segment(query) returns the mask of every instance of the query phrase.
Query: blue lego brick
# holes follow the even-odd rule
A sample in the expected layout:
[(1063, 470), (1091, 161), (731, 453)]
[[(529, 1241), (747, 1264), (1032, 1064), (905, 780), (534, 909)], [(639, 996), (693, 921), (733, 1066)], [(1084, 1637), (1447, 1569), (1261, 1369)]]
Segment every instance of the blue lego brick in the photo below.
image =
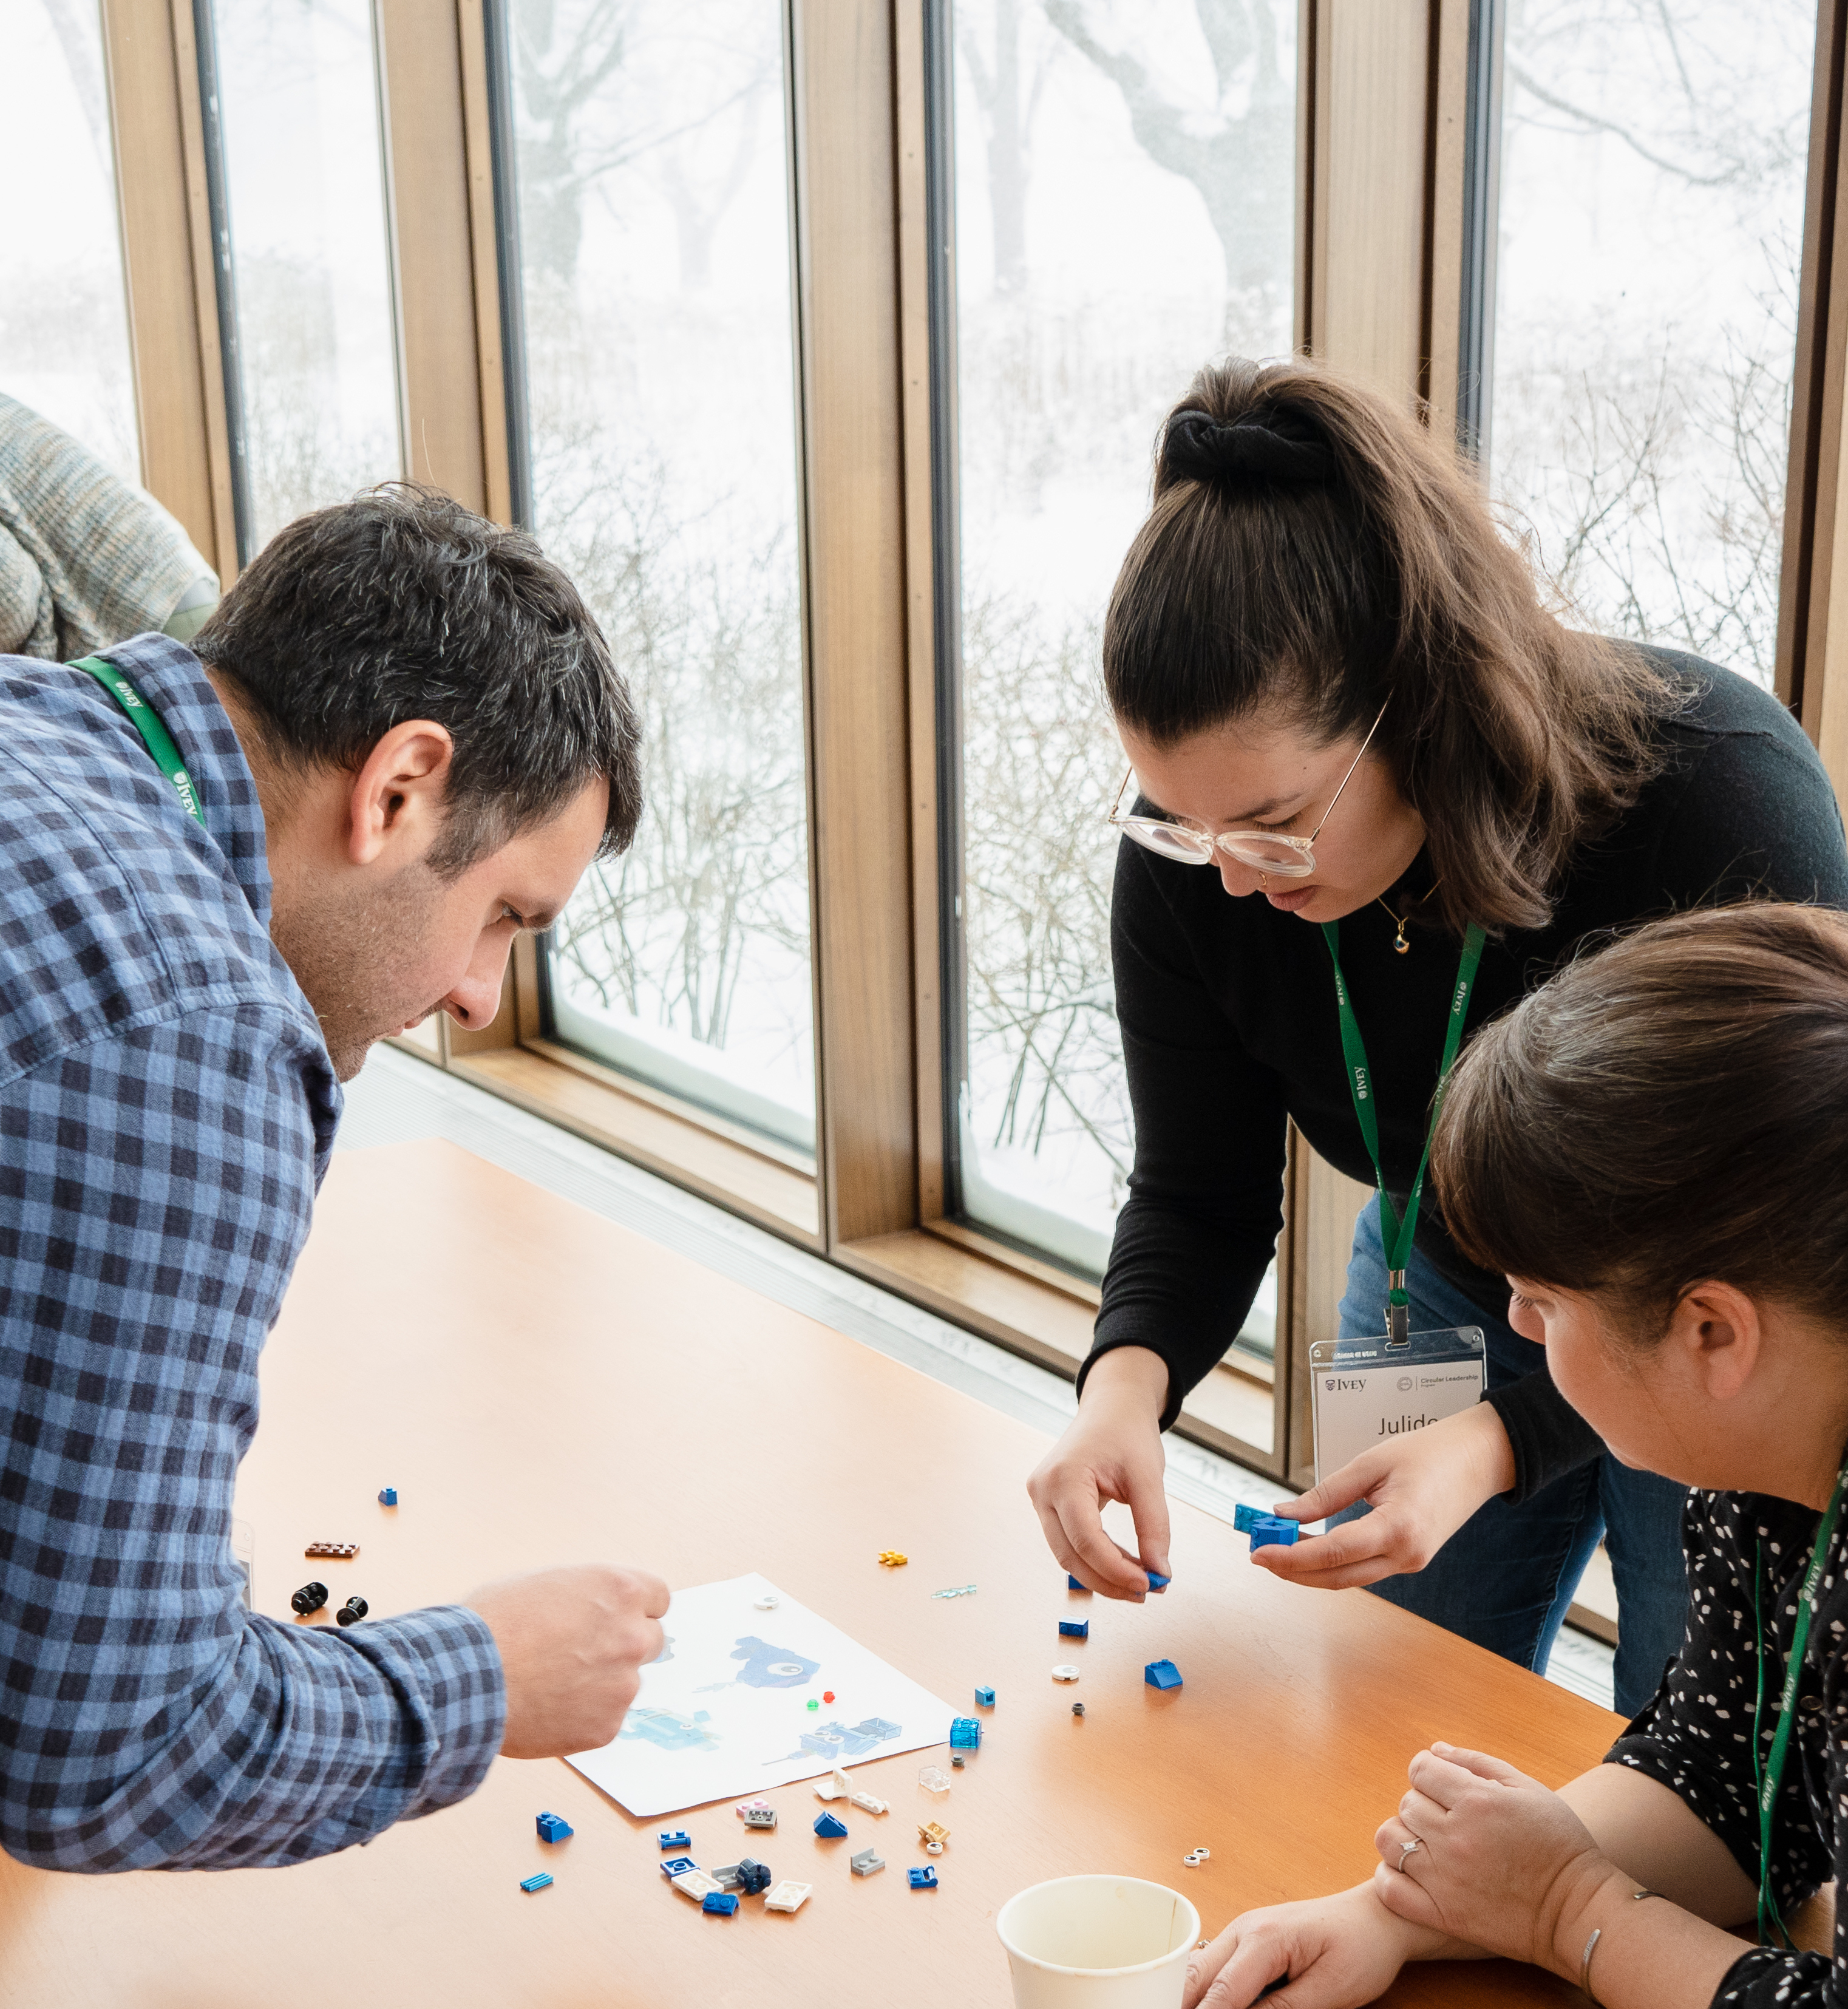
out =
[(551, 1886), (554, 1880), (549, 1873), (540, 1873), (521, 1881), (519, 1887), (525, 1893), (533, 1893)]
[[(572, 1836), (575, 1830), (563, 1818), (549, 1812), (541, 1812), (536, 1817), (536, 1830), (540, 1838), (548, 1843), (556, 1843)], [(685, 1837), (681, 1837), (678, 1845), (683, 1847), (689, 1845)]]
[(1060, 1636), (1088, 1640), (1089, 1621), (1062, 1621), (1058, 1623), (1058, 1632)]
[(1147, 1571), (1149, 1589), (1152, 1592), (1164, 1591), (1172, 1580), (1170, 1577), (1152, 1571)]
[(993, 1686), (979, 1685), (975, 1689), (975, 1701), (977, 1706), (988, 1708), (995, 1706), (996, 1692)]
[(1249, 1533), (1253, 1520), (1261, 1518), (1269, 1518), (1262, 1515), (1262, 1511), (1248, 1504), (1241, 1503), (1235, 1506), (1234, 1522), (1235, 1532)]
[(705, 1913), (731, 1916), (735, 1914), (738, 1908), (738, 1900), (736, 1896), (721, 1891), (707, 1892), (703, 1899), (701, 1908)]
[(1163, 1692), (1182, 1686), (1182, 1678), (1172, 1660), (1163, 1659), (1147, 1664), (1145, 1669), (1145, 1684)]
[(736, 1867), (740, 1886), (749, 1894), (759, 1894), (768, 1889), (773, 1880), (769, 1867), (751, 1857), (741, 1858)]
[(1259, 1515), (1253, 1518), (1249, 1531), (1251, 1550), (1268, 1545), (1294, 1546), (1300, 1535), (1300, 1523), (1273, 1516)]
[(398, 1505), (398, 1493), (395, 1487), (388, 1486), (381, 1490), (378, 1495), (379, 1504), (391, 1507)]
[(979, 1749), (982, 1732), (980, 1721), (974, 1717), (959, 1717), (953, 1718), (950, 1730), (949, 1743), (953, 1750)]
[(848, 1830), (832, 1813), (823, 1812), (814, 1823), (814, 1832), (817, 1837), (823, 1838), (840, 1838), (846, 1836)]
[(697, 1869), (699, 1866), (689, 1857), (665, 1859), (660, 1865), (663, 1874), (670, 1880), (688, 1871)]
[(1068, 1573), (1067, 1580), (1068, 1589), (1074, 1591), (1089, 1592), (1089, 1587)]
[(683, 1851), (690, 1848), (690, 1834), (685, 1830), (660, 1831), (657, 1836), (657, 1843), (660, 1849)]
[(934, 1890), (940, 1887), (934, 1869), (928, 1866), (913, 1868), (908, 1870), (908, 1887), (914, 1890)]

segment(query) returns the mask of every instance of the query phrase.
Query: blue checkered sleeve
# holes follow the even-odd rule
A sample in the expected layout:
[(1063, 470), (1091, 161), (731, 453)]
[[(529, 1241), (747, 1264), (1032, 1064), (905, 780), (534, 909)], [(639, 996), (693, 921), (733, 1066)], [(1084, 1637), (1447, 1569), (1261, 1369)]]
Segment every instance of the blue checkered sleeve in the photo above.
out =
[(300, 1015), (259, 996), (138, 1019), (0, 1081), (0, 1843), (12, 1856), (48, 1868), (92, 1871), (287, 1864), (338, 1849), (463, 1798), (479, 1784), (501, 1741), (505, 1709), (499, 1656), (483, 1621), (463, 1607), (441, 1607), (340, 1631), (285, 1625), (246, 1611), (228, 1538), (234, 1476), (257, 1423), (257, 1356), (308, 1227), (317, 1141), (304, 1078), (326, 1065)]

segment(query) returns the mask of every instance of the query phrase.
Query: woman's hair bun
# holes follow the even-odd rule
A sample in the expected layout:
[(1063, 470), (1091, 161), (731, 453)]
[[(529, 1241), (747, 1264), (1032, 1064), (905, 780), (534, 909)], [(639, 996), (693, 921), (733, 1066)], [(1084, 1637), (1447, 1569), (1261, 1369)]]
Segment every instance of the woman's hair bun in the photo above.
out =
[(1161, 455), (1163, 470), (1170, 478), (1236, 484), (1248, 480), (1302, 486), (1326, 480), (1333, 470), (1333, 456), (1329, 446), (1288, 415), (1246, 416), (1229, 423), (1217, 421), (1204, 411), (1189, 408), (1174, 413), (1167, 422)]

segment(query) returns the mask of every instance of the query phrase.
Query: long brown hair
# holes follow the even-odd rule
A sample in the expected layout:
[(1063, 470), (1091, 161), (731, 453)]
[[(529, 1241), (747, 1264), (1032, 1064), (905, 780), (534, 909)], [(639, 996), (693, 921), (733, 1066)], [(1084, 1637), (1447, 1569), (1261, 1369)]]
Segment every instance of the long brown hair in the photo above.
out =
[(1712, 1277), (1839, 1324), (1848, 1316), (1848, 915), (1831, 909), (1768, 902), (1688, 912), (1644, 927), (1599, 952), (1584, 955), (1472, 1039), (1453, 1076), (1434, 1136), (1431, 1173), (1446, 1226), (1463, 1253), (1484, 1267), (1564, 1289), (1610, 1293), (1620, 1327), (1644, 1343), (1658, 1334), (1683, 1292)]
[(1476, 477), (1460, 458), (1396, 405), (1317, 366), (1235, 360), (1203, 369), (1165, 423), (1157, 454), (1152, 508), (1122, 565), (1106, 618), (1103, 653), (1106, 695), (1118, 719), (1161, 746), (1272, 708), (1325, 743), (1361, 733), (1386, 705), (1375, 744), (1425, 823), (1442, 918), (1457, 932), (1472, 919), (1491, 930), (1542, 927), (1571, 853), (1621, 815), (1661, 763), (1653, 722), (1678, 703), (1669, 684), (1638, 651), (1567, 629), (1543, 604), (1525, 560), (1500, 535)]

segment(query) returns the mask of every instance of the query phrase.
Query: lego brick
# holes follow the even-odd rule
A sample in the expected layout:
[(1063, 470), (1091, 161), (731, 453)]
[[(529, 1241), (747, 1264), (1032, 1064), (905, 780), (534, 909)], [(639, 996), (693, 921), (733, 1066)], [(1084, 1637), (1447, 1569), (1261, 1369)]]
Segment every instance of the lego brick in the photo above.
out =
[(889, 1811), (888, 1803), (869, 1793), (856, 1791), (848, 1795), (849, 1804), (870, 1814), (882, 1815)]
[(1076, 1667), (1067, 1664), (1053, 1667), (1051, 1671), (1053, 1679), (1056, 1681), (1068, 1683), (1075, 1682), (1081, 1678), (1081, 1671)]
[(1081, 1702), (1071, 1704), (1071, 1713), (1074, 1717), (1081, 1718), (1085, 1715), (1085, 1705)]
[(695, 1866), (671, 1880), (674, 1888), (685, 1896), (696, 1902), (702, 1902), (710, 1894), (719, 1894), (720, 1887), (716, 1880), (707, 1873)]
[(1089, 1587), (1083, 1584), (1076, 1577), (1067, 1574), (1067, 1589), (1089, 1593)]
[(1251, 1550), (1266, 1545), (1293, 1546), (1297, 1541), (1301, 1533), (1300, 1523), (1273, 1516), (1259, 1515), (1253, 1518), (1249, 1529)]
[(794, 1913), (812, 1894), (812, 1885), (791, 1880), (784, 1880), (774, 1884), (764, 1899), (766, 1909)]
[[(536, 1817), (536, 1830), (540, 1838), (548, 1843), (556, 1843), (570, 1837), (575, 1830), (563, 1818), (549, 1812), (541, 1812)], [(689, 1845), (684, 1835), (679, 1837), (679, 1846), (685, 1847)]]
[(1196, 1867), (1203, 1866), (1210, 1858), (1211, 1851), (1205, 1848), (1197, 1848), (1183, 1858), (1184, 1864), (1187, 1866)]
[(327, 1597), (327, 1586), (317, 1582), (310, 1582), (291, 1595), (291, 1607), (299, 1614), (305, 1616), (325, 1608)]
[(979, 1707), (992, 1708), (995, 1706), (996, 1691), (992, 1686), (978, 1685), (974, 1690), (975, 1704)]
[(710, 1873), (722, 1891), (734, 1892), (743, 1887), (738, 1864), (729, 1866), (717, 1866)]
[(685, 1851), (691, 1847), (690, 1837), (687, 1830), (660, 1831), (657, 1835), (657, 1844), (661, 1850)]
[(927, 1791), (940, 1795), (948, 1791), (952, 1783), (948, 1776), (937, 1766), (933, 1765), (922, 1767), (919, 1774), (919, 1784)]
[(850, 1868), (854, 1876), (864, 1877), (881, 1872), (887, 1866), (883, 1859), (879, 1856), (875, 1848), (869, 1848), (850, 1857)]
[(979, 1719), (960, 1717), (953, 1719), (950, 1728), (949, 1742), (953, 1749), (968, 1750), (979, 1749), (982, 1729)]
[(524, 1893), (533, 1893), (551, 1886), (554, 1880), (551, 1873), (540, 1873), (521, 1881), (519, 1887)]
[(966, 1766), (966, 1755), (965, 1752), (959, 1750), (952, 1752), (951, 1756), (951, 1765), (953, 1770), (964, 1770)]
[(914, 1890), (934, 1890), (939, 1887), (937, 1878), (933, 1867), (927, 1866), (919, 1868), (912, 1868), (908, 1870), (908, 1887)]
[(851, 1797), (852, 1790), (844, 1772), (837, 1765), (828, 1777), (815, 1782), (813, 1788), (816, 1796), (827, 1802), (839, 1798)]
[(908, 1563), (908, 1558), (904, 1553), (892, 1550), (880, 1552), (877, 1560), (881, 1566), (890, 1568), (905, 1566)]
[(814, 1823), (814, 1833), (820, 1838), (829, 1839), (844, 1837), (848, 1832), (845, 1826), (831, 1813), (825, 1812), (817, 1817)]
[(749, 1809), (742, 1816), (748, 1827), (773, 1831), (777, 1826), (777, 1816), (772, 1808)]
[(1248, 1534), (1253, 1520), (1262, 1517), (1262, 1511), (1248, 1504), (1241, 1503), (1236, 1505), (1234, 1523), (1235, 1532)]
[(326, 1557), (338, 1559), (349, 1559), (356, 1556), (359, 1552), (359, 1544), (353, 1543), (317, 1542), (308, 1543), (304, 1551), (305, 1557), (310, 1558)]
[(1149, 1589), (1152, 1593), (1157, 1593), (1165, 1590), (1171, 1581), (1170, 1578), (1153, 1571), (1147, 1571)]
[(696, 1869), (697, 1866), (690, 1857), (664, 1859), (660, 1866), (663, 1874), (671, 1880), (674, 1876)]
[(728, 1916), (735, 1915), (738, 1908), (738, 1897), (722, 1890), (716, 1890), (705, 1894), (702, 1900), (701, 1908), (704, 1913)]
[(1087, 1641), (1089, 1635), (1089, 1621), (1060, 1621), (1057, 1625), (1060, 1636)]
[(395, 1487), (388, 1486), (381, 1490), (378, 1497), (379, 1504), (394, 1508), (398, 1504), (398, 1495)]
[(747, 1894), (759, 1894), (769, 1887), (774, 1880), (771, 1873), (767, 1866), (747, 1855), (741, 1858), (736, 1867), (740, 1885)]
[(928, 1848), (933, 1848), (940, 1850), (950, 1837), (950, 1831), (935, 1821), (919, 1825), (918, 1832), (919, 1841)]
[(736, 1804), (735, 1810), (742, 1818), (749, 1810), (769, 1810), (770, 1803), (761, 1798), (755, 1798)]
[(1145, 1681), (1147, 1685), (1163, 1691), (1177, 1688), (1183, 1685), (1182, 1678), (1172, 1660), (1163, 1659), (1148, 1664), (1145, 1669)]
[(778, 1608), (781, 1600), (775, 1594), (766, 1594), (754, 1600), (754, 1608), (761, 1610), (770, 1610)]
[(942, 1589), (931, 1593), (933, 1599), (952, 1599), (975, 1593), (979, 1586), (974, 1582), (963, 1586)]
[(356, 1594), (350, 1596), (336, 1613), (337, 1625), (343, 1628), (363, 1620), (367, 1614), (369, 1605), (366, 1599)]

